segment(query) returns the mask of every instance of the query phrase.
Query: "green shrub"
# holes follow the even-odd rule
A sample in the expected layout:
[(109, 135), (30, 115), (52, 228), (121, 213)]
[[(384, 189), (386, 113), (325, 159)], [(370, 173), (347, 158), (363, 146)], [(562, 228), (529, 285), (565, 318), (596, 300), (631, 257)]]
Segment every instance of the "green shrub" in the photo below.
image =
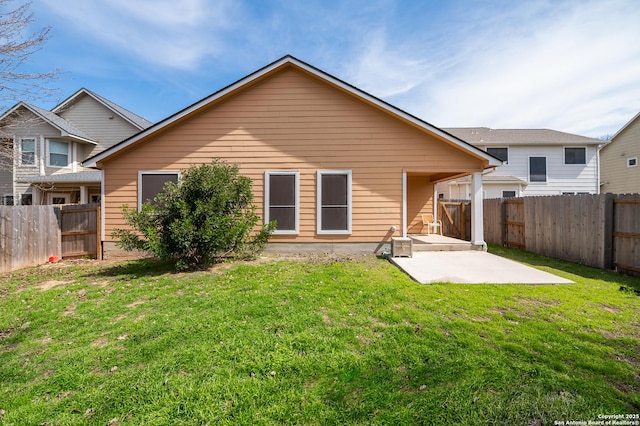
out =
[(237, 165), (214, 159), (211, 164), (195, 166), (181, 172), (181, 178), (178, 183), (168, 182), (154, 200), (143, 204), (141, 210), (131, 209), (126, 205), (122, 207), (124, 218), (131, 229), (115, 229), (112, 236), (120, 241), (117, 245), (127, 251), (140, 250), (148, 252), (163, 260), (175, 261), (176, 269), (205, 268), (226, 258), (248, 258), (256, 256), (264, 247), (269, 236), (275, 228), (275, 223), (265, 224), (255, 235), (250, 234), (260, 219), (255, 212), (250, 178), (240, 175)]

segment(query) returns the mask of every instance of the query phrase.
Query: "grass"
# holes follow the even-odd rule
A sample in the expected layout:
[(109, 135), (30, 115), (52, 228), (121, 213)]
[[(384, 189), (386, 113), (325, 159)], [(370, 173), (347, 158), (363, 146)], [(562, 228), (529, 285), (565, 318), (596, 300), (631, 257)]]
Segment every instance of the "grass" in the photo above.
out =
[(564, 420), (595, 421), (602, 415), (640, 413), (640, 294), (640, 279), (492, 246), (490, 250), (573, 280), (576, 284), (559, 286), (416, 284), (386, 261), (372, 257), (317, 256), (305, 259), (272, 259), (251, 264), (236, 263), (201, 272), (174, 274), (165, 266), (146, 260), (107, 264), (89, 261), (65, 262), (2, 275), (0, 288), (0, 425), (134, 424), (138, 425), (191, 424), (462, 424), (545, 425)]

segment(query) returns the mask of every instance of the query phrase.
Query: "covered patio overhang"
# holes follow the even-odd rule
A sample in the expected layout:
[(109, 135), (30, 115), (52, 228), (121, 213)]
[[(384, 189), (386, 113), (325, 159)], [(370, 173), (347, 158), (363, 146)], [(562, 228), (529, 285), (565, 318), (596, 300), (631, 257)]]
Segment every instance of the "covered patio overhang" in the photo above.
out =
[(482, 178), (483, 170), (447, 171), (432, 172), (416, 170), (403, 170), (402, 179), (402, 198), (403, 202), (402, 211), (403, 216), (402, 235), (406, 238), (410, 233), (417, 234), (422, 233), (422, 215), (431, 214), (437, 221), (437, 195), (436, 184), (443, 181), (469, 176), (471, 180), (471, 238), (470, 243), (476, 248), (486, 249), (483, 231), (483, 215)]
[(59, 193), (64, 194), (73, 192), (77, 192), (77, 199), (73, 200), (66, 200), (66, 203), (75, 203), (86, 204), (92, 202), (91, 197), (99, 196), (101, 192), (102, 172), (93, 170), (94, 171), (84, 171), (72, 173), (63, 173), (51, 175), (37, 175), (22, 177), (15, 180), (18, 183), (30, 184), (34, 190), (33, 194), (37, 197), (33, 202), (38, 205), (43, 204), (52, 204), (51, 200), (45, 196)]

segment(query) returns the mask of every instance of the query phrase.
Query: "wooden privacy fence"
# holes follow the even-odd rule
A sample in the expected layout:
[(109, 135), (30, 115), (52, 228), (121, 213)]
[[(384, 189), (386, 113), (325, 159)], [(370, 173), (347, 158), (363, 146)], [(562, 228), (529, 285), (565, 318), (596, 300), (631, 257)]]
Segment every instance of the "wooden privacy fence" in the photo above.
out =
[(60, 231), (58, 213), (53, 206), (0, 206), (0, 272), (10, 271), (30, 266), (46, 263), (51, 256), (62, 257)]
[(484, 200), (484, 234), (486, 242), (519, 248), (536, 253), (605, 269), (614, 269), (628, 273), (640, 274), (640, 195), (618, 195), (610, 194), (588, 195), (571, 195)]
[(86, 256), (101, 258), (100, 227), (100, 209), (98, 204), (90, 205), (42, 206), (0, 206), (0, 272), (5, 272), (46, 263), (52, 257), (64, 258)]

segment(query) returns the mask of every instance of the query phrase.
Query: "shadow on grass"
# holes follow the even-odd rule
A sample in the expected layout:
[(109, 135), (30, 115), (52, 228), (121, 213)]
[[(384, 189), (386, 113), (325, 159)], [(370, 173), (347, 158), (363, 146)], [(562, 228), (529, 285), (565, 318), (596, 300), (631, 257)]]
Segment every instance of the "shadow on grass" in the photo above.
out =
[(174, 263), (151, 258), (145, 258), (120, 262), (108, 267), (102, 268), (97, 271), (92, 272), (86, 275), (93, 277), (119, 277), (131, 279), (177, 273)]
[(503, 247), (498, 245), (490, 244), (488, 251), (493, 254), (533, 266), (538, 266), (551, 268), (566, 272), (587, 279), (594, 279), (620, 285), (620, 291), (628, 291), (640, 296), (640, 278), (634, 277), (579, 264), (563, 260), (540, 255), (533, 253), (521, 250)]

